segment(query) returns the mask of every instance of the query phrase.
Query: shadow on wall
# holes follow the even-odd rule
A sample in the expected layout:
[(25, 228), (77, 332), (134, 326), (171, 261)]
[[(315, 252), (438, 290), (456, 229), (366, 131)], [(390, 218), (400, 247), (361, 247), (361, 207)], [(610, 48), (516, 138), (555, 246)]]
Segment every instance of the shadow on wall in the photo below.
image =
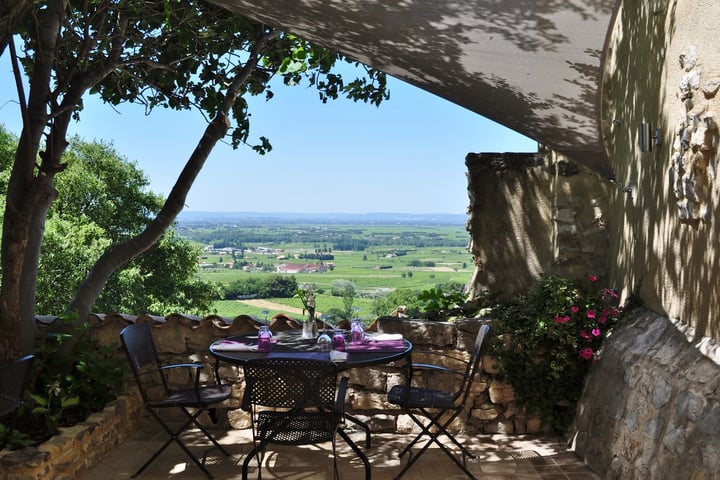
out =
[[(637, 294), (649, 309), (680, 320), (695, 328), (699, 340), (703, 335), (720, 338), (720, 238), (711, 221), (683, 221), (672, 180), (679, 173), (676, 168), (678, 144), (687, 141), (694, 152), (705, 150), (708, 135), (689, 135), (684, 131), (692, 116), (701, 116), (720, 107), (716, 91), (709, 94), (703, 91), (703, 83), (718, 77), (716, 43), (712, 29), (702, 29), (705, 19), (718, 10), (716, 3), (703, 1), (699, 3), (669, 2), (667, 9), (652, 10), (647, 3), (624, 2), (612, 36), (603, 90), (603, 121), (606, 144), (620, 186), (634, 185), (632, 194), (628, 195), (620, 188), (613, 193), (610, 217), (611, 258), (618, 258), (612, 266), (612, 282), (624, 286), (624, 295)], [(690, 47), (697, 48), (698, 64), (704, 70), (695, 87), (691, 86), (682, 92), (680, 84), (692, 72), (680, 61)], [(648, 152), (640, 152), (640, 123), (648, 123), (661, 129), (661, 144)], [(714, 187), (708, 204), (716, 211), (719, 203), (718, 189)], [(717, 152), (713, 151), (709, 162), (717, 164)], [(698, 165), (686, 164), (684, 168), (694, 170)]]

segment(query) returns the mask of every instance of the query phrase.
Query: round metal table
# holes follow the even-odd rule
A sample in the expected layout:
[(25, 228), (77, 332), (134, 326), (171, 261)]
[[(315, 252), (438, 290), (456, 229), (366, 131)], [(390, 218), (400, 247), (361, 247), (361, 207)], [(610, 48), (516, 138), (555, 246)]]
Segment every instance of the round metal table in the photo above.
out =
[[(257, 345), (257, 334), (239, 335), (216, 341), (210, 345), (210, 353), (217, 360), (240, 366), (250, 359), (263, 358), (270, 356), (286, 356), (330, 360), (329, 352), (320, 352), (314, 339), (303, 339), (300, 330), (290, 330), (273, 333), (272, 347), (270, 353), (245, 350), (240, 351), (225, 349), (218, 346), (232, 342), (249, 345)], [(395, 341), (372, 341), (359, 345), (354, 345), (346, 341), (347, 360), (335, 362), (340, 370), (373, 365), (386, 364), (403, 359), (409, 359), (413, 347), (411, 342), (406, 339)]]

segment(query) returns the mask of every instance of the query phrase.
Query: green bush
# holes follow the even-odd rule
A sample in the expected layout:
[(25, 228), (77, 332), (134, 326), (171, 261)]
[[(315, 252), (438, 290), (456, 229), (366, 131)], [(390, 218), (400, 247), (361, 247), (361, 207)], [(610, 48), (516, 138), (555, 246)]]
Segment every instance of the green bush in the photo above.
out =
[(612, 290), (598, 287), (596, 276), (590, 275), (586, 281), (576, 282), (553, 276), (543, 279), (525, 295), (520, 295), (512, 301), (492, 308), (492, 316), (497, 319), (495, 323), (494, 352), (505, 380), (512, 385), (519, 403), (530, 413), (539, 413), (544, 421), (560, 431), (565, 431), (572, 420), (585, 378), (593, 361), (599, 360), (602, 342), (619, 320), (623, 309), (617, 306), (618, 295)]
[[(19, 412), (15, 434), (8, 445), (11, 449), (41, 443), (56, 434), (59, 427), (70, 426), (85, 420), (90, 413), (101, 411), (108, 402), (116, 398), (125, 376), (125, 362), (117, 356), (117, 345), (101, 348), (89, 340), (88, 335), (90, 326), (86, 323), (69, 328), (70, 333), (50, 334), (35, 353), (35, 381), (31, 386), (31, 399), (27, 406)], [(64, 347), (71, 338), (75, 344), (73, 351), (68, 353)], [(62, 318), (57, 321), (69, 324), (69, 318)]]

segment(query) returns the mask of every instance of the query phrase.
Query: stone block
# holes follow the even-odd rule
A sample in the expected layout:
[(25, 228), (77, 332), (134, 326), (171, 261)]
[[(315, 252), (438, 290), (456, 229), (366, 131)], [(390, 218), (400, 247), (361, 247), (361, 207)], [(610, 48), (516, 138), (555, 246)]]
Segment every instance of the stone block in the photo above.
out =
[(498, 418), (500, 413), (498, 407), (490, 404), (486, 404), (478, 408), (473, 408), (470, 412), (469, 418), (475, 420), (487, 421), (491, 420), (495, 420)]
[(240, 409), (235, 410), (230, 410), (227, 412), (227, 416), (229, 424), (235, 429), (243, 429), (250, 428), (251, 424), (250, 415), (246, 412)]
[(489, 389), (488, 389), (491, 402), (497, 404), (501, 404), (508, 403), (515, 399), (515, 394), (513, 389), (511, 385), (507, 383), (494, 379), (490, 384)]
[(420, 433), (420, 429), (416, 423), (407, 415), (402, 414), (397, 416), (396, 423), (396, 428), (398, 432), (403, 433), (411, 433), (416, 434)]

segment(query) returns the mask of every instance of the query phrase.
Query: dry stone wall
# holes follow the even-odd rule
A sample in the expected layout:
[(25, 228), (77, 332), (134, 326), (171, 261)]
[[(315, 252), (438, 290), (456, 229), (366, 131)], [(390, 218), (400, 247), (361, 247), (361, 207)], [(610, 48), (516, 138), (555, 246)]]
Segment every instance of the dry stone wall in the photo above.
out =
[(544, 275), (556, 274), (569, 278), (582, 278), (591, 273), (601, 277), (605, 275), (607, 268), (608, 239), (605, 214), (611, 184), (586, 168), (552, 152), (535, 153), (491, 153), (469, 154), (466, 158), (468, 173), (468, 193), (470, 201), (467, 228), (471, 235), (470, 251), (474, 257), (475, 268), (468, 288), (472, 295), (479, 295), (486, 291), (503, 296), (525, 291)]
[(82, 478), (82, 475), (94, 466), (110, 452), (137, 431), (143, 418), (143, 408), (137, 392), (120, 397), (111, 403), (101, 412), (93, 414), (85, 421), (72, 427), (62, 428), (60, 434), (37, 447), (27, 447), (20, 450), (10, 451), (4, 450), (0, 452), (0, 480), (53, 480)]
[(649, 311), (637, 311), (634, 316), (626, 320), (605, 343), (602, 359), (592, 370), (578, 410), (576, 422), (575, 450), (589, 466), (608, 480), (688, 479), (700, 480), (720, 478), (720, 344), (710, 339), (699, 337), (689, 328)]
[[(120, 330), (129, 323), (138, 321), (152, 323), (155, 340), (162, 354), (180, 360), (203, 362), (206, 366), (203, 375), (208, 379), (212, 378), (215, 362), (208, 352), (208, 346), (214, 341), (228, 336), (257, 331), (258, 323), (246, 315), (232, 320), (216, 317), (199, 318), (179, 315), (172, 316), (167, 319), (118, 315), (108, 315), (98, 319), (94, 330), (95, 338), (101, 343), (107, 345), (117, 344)], [(451, 428), (472, 433), (502, 433), (513, 434), (536, 433), (547, 430), (537, 417), (525, 417), (517, 406), (512, 387), (499, 379), (496, 361), (488, 355), (483, 358), (482, 370), (474, 383), (468, 409)], [(401, 333), (414, 344), (413, 360), (455, 367), (462, 366), (451, 357), (467, 360), (478, 328), (487, 319), (462, 319), (455, 322), (441, 322), (385, 317), (380, 317), (368, 329), (389, 333)], [(350, 384), (347, 407), (354, 415), (367, 421), (373, 431), (403, 431), (410, 428), (410, 422), (397, 407), (387, 403), (386, 394), (393, 385), (404, 381), (404, 369), (402, 363), (349, 370)], [(234, 428), (248, 428), (249, 420), (239, 406), (244, 387), (241, 367), (220, 363), (219, 368), (220, 377), (235, 385), (233, 397), (226, 405), (229, 425)], [(288, 317), (282, 316), (273, 320), (271, 330), (299, 328), (300, 323)], [(427, 375), (413, 379), (421, 384), (447, 387), (446, 378)]]

